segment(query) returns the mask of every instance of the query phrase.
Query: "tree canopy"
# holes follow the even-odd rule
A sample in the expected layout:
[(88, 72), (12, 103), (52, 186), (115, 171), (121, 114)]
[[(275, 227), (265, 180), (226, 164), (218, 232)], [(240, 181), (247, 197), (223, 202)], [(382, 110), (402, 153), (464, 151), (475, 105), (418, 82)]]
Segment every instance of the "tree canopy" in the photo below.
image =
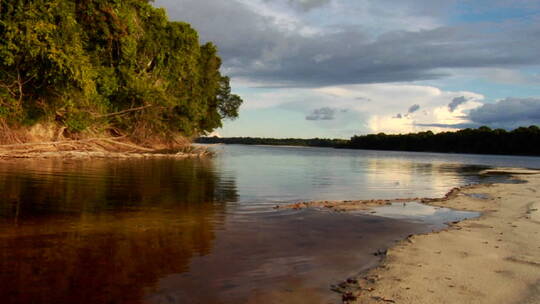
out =
[(520, 127), (511, 131), (507, 131), (503, 129), (492, 129), (486, 126), (483, 126), (476, 129), (467, 128), (456, 132), (444, 132), (436, 134), (430, 131), (424, 132), (406, 134), (392, 135), (384, 133), (352, 137), (348, 145), (349, 148), (364, 149), (415, 151), (464, 153), (495, 154), (534, 155), (540, 155), (540, 130), (539, 126)]
[(205, 133), (220, 127), (223, 119), (236, 118), (242, 99), (231, 93), (229, 78), (220, 73), (221, 60), (218, 56), (216, 46), (211, 43), (200, 45), (197, 32), (186, 23), (169, 21), (164, 10), (153, 7), (147, 0), (0, 0), (0, 118), (10, 123), (31, 125), (41, 121), (54, 121), (65, 126), (72, 132), (79, 132), (91, 127), (96, 128), (110, 127), (137, 136), (171, 135), (177, 133), (189, 136)]

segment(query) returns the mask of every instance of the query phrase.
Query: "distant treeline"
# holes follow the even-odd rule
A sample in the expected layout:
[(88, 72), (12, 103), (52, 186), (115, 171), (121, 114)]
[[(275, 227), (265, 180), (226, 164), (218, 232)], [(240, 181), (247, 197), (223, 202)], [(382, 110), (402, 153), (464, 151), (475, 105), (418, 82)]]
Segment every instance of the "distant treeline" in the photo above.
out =
[(455, 132), (444, 132), (436, 134), (430, 131), (400, 135), (389, 135), (382, 133), (374, 135), (356, 136), (352, 137), (348, 144), (348, 148), (365, 149), (417, 151), (493, 154), (540, 155), (540, 129), (536, 126), (521, 127), (509, 132), (503, 129), (497, 129), (493, 130), (487, 127), (481, 127), (477, 129), (465, 129)]
[(296, 139), (292, 138), (284, 139), (242, 137), (233, 138), (203, 137), (198, 139), (197, 143), (214, 143), (260, 145), (285, 145), (308, 146), (360, 149), (381, 150), (406, 151), (434, 152), (463, 153), (520, 155), (540, 155), (540, 130), (539, 126), (522, 127), (509, 131), (502, 129), (493, 129), (484, 126), (477, 129), (465, 129), (454, 132), (444, 132), (436, 134), (430, 131), (424, 132), (394, 135), (382, 133), (358, 136), (353, 136), (350, 140), (338, 139)]
[(262, 145), (292, 146), (301, 146), (324, 147), (338, 147), (346, 145), (349, 141), (344, 139), (325, 139), (317, 138), (309, 139), (287, 138), (284, 139), (268, 138), (240, 137), (225, 138), (217, 137), (201, 137), (196, 139), (196, 143), (211, 144), (221, 143), (226, 144)]

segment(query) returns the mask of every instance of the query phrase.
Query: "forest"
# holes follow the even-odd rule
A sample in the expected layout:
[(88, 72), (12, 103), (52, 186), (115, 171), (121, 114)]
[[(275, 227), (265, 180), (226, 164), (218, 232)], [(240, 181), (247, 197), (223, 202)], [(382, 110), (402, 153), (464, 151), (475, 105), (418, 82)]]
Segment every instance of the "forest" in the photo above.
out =
[(384, 133), (354, 136), (350, 140), (336, 139), (283, 139), (261, 138), (228, 138), (208, 137), (196, 139), (200, 143), (252, 144), (263, 145), (291, 145), (359, 149), (405, 151), (430, 152), (461, 153), (488, 154), (521, 155), (540, 155), (540, 130), (539, 126), (520, 127), (510, 131), (502, 129), (492, 129), (486, 126), (475, 129), (465, 129), (454, 132), (448, 132), (434, 133), (430, 131), (415, 133), (393, 135)]
[(310, 139), (288, 138), (267, 138), (245, 137), (233, 137), (229, 138), (213, 137), (201, 137), (196, 139), (196, 143), (207, 144), (215, 144), (219, 143), (228, 144), (260, 145), (292, 146), (300, 146), (323, 147), (337, 147), (345, 145), (348, 141), (343, 139), (328, 139), (316, 138)]
[(185, 137), (198, 136), (221, 126), (223, 119), (236, 119), (242, 99), (238, 95), (232, 94), (228, 77), (220, 73), (221, 60), (218, 55), (217, 47), (210, 42), (200, 46), (198, 34), (188, 23), (169, 21), (165, 11), (152, 6), (149, 0), (0, 0), (0, 128), (24, 128), (40, 123), (56, 124), (70, 136), (85, 133), (123, 135), (139, 141), (154, 137), (171, 138), (179, 134)]

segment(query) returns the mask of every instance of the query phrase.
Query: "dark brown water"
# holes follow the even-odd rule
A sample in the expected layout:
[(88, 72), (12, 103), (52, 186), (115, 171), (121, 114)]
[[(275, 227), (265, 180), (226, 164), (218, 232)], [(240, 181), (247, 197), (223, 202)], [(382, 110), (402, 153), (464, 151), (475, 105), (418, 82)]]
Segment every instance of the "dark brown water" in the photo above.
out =
[(374, 155), (328, 154), (330, 150), (295, 150), (254, 147), (232, 147), (210, 160), (123, 160), (62, 161), (58, 160), (0, 162), (0, 303), (337, 303), (340, 298), (329, 290), (330, 286), (374, 265), (378, 258), (372, 254), (411, 233), (425, 232), (442, 227), (442, 223), (474, 215), (418, 205), (378, 210), (380, 216), (361, 214), (337, 214), (312, 210), (292, 211), (276, 211), (271, 206), (298, 199), (329, 198), (342, 199), (391, 197), (410, 192), (426, 196), (437, 196), (454, 186), (480, 180), (474, 172), (484, 167), (472, 167), (464, 163), (424, 161), (407, 156), (386, 158)]

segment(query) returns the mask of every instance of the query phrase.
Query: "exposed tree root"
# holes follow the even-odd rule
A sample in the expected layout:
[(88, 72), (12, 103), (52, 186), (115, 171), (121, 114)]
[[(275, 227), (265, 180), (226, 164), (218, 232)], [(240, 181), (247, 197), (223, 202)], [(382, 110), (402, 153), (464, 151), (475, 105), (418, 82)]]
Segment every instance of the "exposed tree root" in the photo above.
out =
[(157, 138), (152, 138), (146, 133), (143, 139), (125, 136), (119, 133), (101, 132), (88, 132), (74, 136), (66, 135), (65, 128), (52, 124), (37, 124), (30, 128), (11, 128), (0, 118), (0, 159), (29, 158), (51, 158), (55, 157), (68, 158), (80, 158), (97, 157), (101, 158), (156, 157), (182, 158), (187, 157), (202, 157), (210, 154), (206, 149), (192, 146), (188, 139), (180, 137), (167, 141)]
[(89, 139), (60, 141), (56, 142), (29, 143), (6, 145), (0, 145), (0, 159), (33, 158), (89, 158), (93, 157), (102, 158), (162, 158), (166, 157), (171, 158), (202, 157), (207, 156), (210, 154), (206, 149), (190, 146), (186, 146), (173, 150), (163, 150), (146, 148), (135, 144), (110, 138), (91, 138)]

